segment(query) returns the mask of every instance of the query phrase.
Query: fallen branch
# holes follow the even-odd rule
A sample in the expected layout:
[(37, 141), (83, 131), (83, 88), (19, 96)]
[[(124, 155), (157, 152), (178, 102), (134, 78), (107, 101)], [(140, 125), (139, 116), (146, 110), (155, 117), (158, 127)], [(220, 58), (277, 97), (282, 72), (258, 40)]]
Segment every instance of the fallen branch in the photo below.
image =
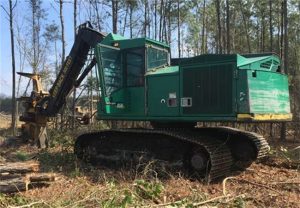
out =
[(227, 203), (231, 201), (236, 199), (237, 198), (242, 197), (240, 198), (244, 198), (247, 196), (244, 194), (239, 194), (241, 195), (234, 196), (226, 200), (225, 203)]
[[(211, 202), (218, 201), (218, 200), (231, 197), (230, 199), (225, 202), (227, 202), (231, 201), (238, 197), (243, 197), (246, 195), (242, 194), (237, 196), (225, 195), (216, 197), (203, 201), (195, 203), (192, 204), (193, 208), (194, 207), (206, 204)], [(179, 203), (183, 202), (182, 201), (182, 200), (179, 201), (171, 202), (155, 205), (156, 206), (163, 207), (174, 204)]]
[(151, 201), (153, 201), (157, 204), (161, 203), (160, 199), (157, 198), (153, 196), (149, 196), (148, 192), (144, 187), (137, 185), (136, 186), (146, 198), (151, 199), (153, 200)]
[[(228, 200), (230, 201), (238, 197), (244, 197), (245, 195), (243, 194), (233, 197), (229, 194), (226, 193), (226, 182), (230, 179), (240, 180), (241, 179), (237, 179), (234, 177), (228, 177), (224, 179), (222, 183), (223, 185), (223, 196), (219, 196), (214, 198), (208, 199), (208, 200), (196, 203), (193, 203), (193, 206), (197, 206), (206, 204), (207, 203), (222, 199), (230, 197), (232, 197), (232, 198)], [(173, 204), (179, 203), (182, 201), (180, 200), (181, 201), (170, 202), (156, 205), (159, 206), (167, 206)]]
[(226, 190), (226, 182), (230, 179), (236, 179), (233, 177), (227, 177), (223, 180), (222, 184), (223, 190), (223, 195), (226, 196), (227, 195)]
[(36, 201), (38, 202), (32, 202), (32, 203), (20, 206), (8, 206), (8, 208), (21, 208), (32, 207), (34, 205), (38, 204), (42, 204), (45, 202), (41, 201)]
[(225, 195), (227, 196), (223, 195), (225, 196), (220, 196), (209, 199), (208, 200), (196, 203), (193, 203), (193, 206), (197, 206), (206, 204), (207, 203), (219, 200), (225, 198), (227, 198), (231, 195)]
[(233, 177), (228, 177), (224, 179), (223, 182), (223, 195), (227, 195), (226, 192), (226, 182), (229, 180), (234, 180), (242, 182), (244, 182), (257, 186), (265, 188), (273, 191), (279, 194), (282, 194), (279, 191), (272, 188), (264, 184), (262, 184), (254, 182), (249, 181), (245, 179), (241, 179)]
[(288, 181), (286, 182), (271, 182), (270, 184), (274, 185), (281, 184), (300, 184), (300, 181), (291, 182), (293, 181), (289, 182)]
[(96, 194), (99, 190), (97, 190), (88, 195), (84, 198), (78, 201), (77, 201), (72, 204), (70, 204), (64, 207), (64, 208), (71, 207), (77, 207), (74, 205), (80, 204), (80, 203), (88, 201), (90, 199), (92, 195)]

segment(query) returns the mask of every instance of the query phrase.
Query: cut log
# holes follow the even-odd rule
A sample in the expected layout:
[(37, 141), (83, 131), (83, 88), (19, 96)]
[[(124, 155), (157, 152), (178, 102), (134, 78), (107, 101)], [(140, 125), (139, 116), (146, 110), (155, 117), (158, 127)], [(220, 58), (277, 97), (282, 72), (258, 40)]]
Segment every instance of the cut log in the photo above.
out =
[(26, 173), (35, 172), (39, 171), (39, 163), (35, 161), (26, 161), (28, 162), (23, 162), (5, 163), (1, 163), (0, 166), (0, 173), (11, 173), (9, 174), (18, 173)]
[(28, 186), (29, 182), (27, 178), (25, 177), (21, 177), (19, 178), (15, 178), (13, 179), (0, 181), (0, 193), (12, 193), (22, 191), (26, 191), (28, 190)]
[(34, 183), (29, 183), (28, 185), (28, 189), (40, 188), (44, 187), (48, 187), (52, 184), (48, 182), (32, 182)]
[(51, 182), (56, 180), (56, 176), (51, 173), (36, 173), (39, 169), (39, 163), (35, 161), (29, 161), (25, 162), (5, 163), (0, 163), (0, 193), (11, 193), (23, 191), (27, 191), (29, 188), (33, 188), (49, 186)]
[[(34, 175), (32, 174), (26, 175), (28, 181), (33, 182), (52, 182), (56, 180), (57, 179), (55, 175), (54, 174), (44, 173), (35, 173)], [(25, 177), (24, 175), (18, 174), (6, 174), (0, 173), (0, 180), (7, 180), (16, 178)]]
[(38, 174), (22, 176), (17, 174), (8, 174), (2, 175), (3, 178), (1, 179), (0, 184), (0, 193), (11, 193), (23, 191), (27, 191), (29, 189), (41, 187), (46, 187), (50, 186), (50, 182), (52, 182), (56, 180), (56, 178), (54, 174), (50, 174), (42, 173), (43, 174)]
[(41, 174), (28, 175), (27, 177), (31, 183), (34, 182), (51, 182), (56, 180), (56, 178), (54, 174), (40, 173)]
[(10, 173), (5, 174), (1, 173), (0, 176), (0, 181), (5, 180), (13, 179), (14, 178), (19, 178), (23, 176), (20, 174), (8, 174)]

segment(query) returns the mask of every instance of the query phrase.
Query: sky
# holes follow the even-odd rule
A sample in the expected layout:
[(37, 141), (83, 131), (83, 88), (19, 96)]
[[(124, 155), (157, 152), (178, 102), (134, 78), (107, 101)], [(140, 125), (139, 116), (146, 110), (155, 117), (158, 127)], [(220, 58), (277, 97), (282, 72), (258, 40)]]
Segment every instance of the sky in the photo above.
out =
[[(11, 96), (12, 92), (12, 73), (11, 55), (10, 34), (8, 17), (4, 10), (0, 7), (0, 49), (1, 47), (0, 56), (0, 95)], [(65, 28), (66, 54), (67, 56), (74, 40), (73, 27), (73, 1), (71, 0), (69, 1), (65, 1), (63, 8)], [(30, 20), (30, 9), (27, 0), (17, 0), (18, 5), (14, 11), (14, 15), (15, 23), (14, 21), (15, 29), (17, 21), (22, 28), (23, 34), (25, 34), (26, 29), (28, 30), (27, 26)], [(52, 0), (42, 0), (42, 8), (44, 8), (48, 14), (46, 23), (54, 22), (60, 26), (59, 11), (59, 5), (56, 1)], [(85, 11), (84, 4), (78, 6), (78, 10), (81, 11), (77, 18), (77, 23), (78, 25), (85, 22), (88, 18), (87, 19), (87, 14), (82, 11)], [(112, 31), (111, 22), (111, 18), (103, 19), (104, 32), (108, 33)], [(15, 39), (16, 68), (16, 72), (20, 71), (20, 65), (18, 57), (17, 50), (16, 37)], [(172, 51), (172, 56), (174, 57), (178, 56), (177, 50), (173, 49), (177, 47), (174, 40), (174, 44), (171, 45)], [(0, 5), (4, 7), (8, 11), (9, 6), (8, 4), (8, 0), (0, 0)], [(32, 72), (32, 68), (28, 65), (25, 65), (23, 72)], [(25, 88), (28, 82), (23, 80), (21, 88)], [(48, 59), (54, 60), (54, 51), (53, 56), (49, 55)], [(104, 13), (111, 12), (106, 10), (102, 11)], [(16, 75), (16, 80), (18, 80), (20, 76)], [(16, 35), (16, 29), (15, 31), (15, 37)], [(60, 42), (58, 46), (60, 48)], [(129, 35), (124, 34), (128, 37)]]
[[(12, 70), (11, 55), (10, 34), (8, 17), (4, 10), (0, 7), (0, 49), (1, 47), (0, 56), (0, 94), (10, 96), (12, 93)], [(68, 54), (72, 45), (74, 36), (73, 35), (73, 4), (69, 3), (65, 3), (63, 12), (64, 14), (65, 29), (66, 49), (66, 55)], [(56, 22), (59, 26), (59, 5), (53, 0), (44, 0), (42, 5), (48, 14), (47, 19), (47, 23)], [(27, 15), (25, 12), (29, 12), (28, 3), (24, 0), (18, 0), (18, 6), (15, 11), (15, 17), (18, 21), (23, 23), (25, 26)], [(9, 6), (8, 4), (8, 0), (0, 0), (0, 5), (4, 7), (8, 10)], [(31, 72), (32, 70), (29, 65), (25, 65), (24, 72)], [(19, 71), (20, 66), (19, 64), (18, 57), (16, 57), (16, 71)], [(79, 20), (85, 18), (79, 18), (78, 23), (83, 22)], [(15, 45), (15, 54), (17, 49)], [(18, 79), (18, 74), (15, 78)]]

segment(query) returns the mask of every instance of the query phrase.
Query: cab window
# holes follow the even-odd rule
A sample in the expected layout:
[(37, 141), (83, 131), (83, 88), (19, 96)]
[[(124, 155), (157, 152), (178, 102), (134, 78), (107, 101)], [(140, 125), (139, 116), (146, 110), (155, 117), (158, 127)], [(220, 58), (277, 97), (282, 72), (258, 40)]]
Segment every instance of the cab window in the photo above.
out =
[(103, 69), (103, 78), (105, 93), (106, 95), (110, 95), (114, 92), (122, 88), (123, 82), (123, 75), (121, 67), (121, 54), (119, 49), (117, 48), (109, 47), (101, 44), (100, 49), (101, 61), (101, 65)]
[(169, 53), (167, 49), (165, 49), (157, 47), (150, 46), (148, 47), (147, 48), (147, 69), (148, 71), (153, 69), (158, 68), (165, 66), (167, 66), (169, 62)]
[(144, 57), (144, 48), (139, 48), (137, 49), (133, 49), (127, 50), (125, 55), (126, 63), (127, 87), (132, 87), (143, 86), (144, 84), (144, 74), (145, 70)]

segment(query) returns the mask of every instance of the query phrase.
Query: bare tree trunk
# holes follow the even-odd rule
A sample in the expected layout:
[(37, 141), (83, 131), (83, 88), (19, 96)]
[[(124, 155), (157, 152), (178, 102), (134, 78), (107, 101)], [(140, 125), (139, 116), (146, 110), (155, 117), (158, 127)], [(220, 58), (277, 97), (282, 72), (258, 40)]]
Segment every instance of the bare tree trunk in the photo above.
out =
[(181, 41), (180, 26), (180, 0), (177, 0), (177, 20), (178, 36), (178, 56), (180, 59), (181, 55)]
[(129, 9), (129, 5), (127, 5), (126, 8), (125, 16), (124, 20), (124, 24), (122, 34), (124, 37), (127, 22), (128, 11)]
[(148, 13), (147, 11), (147, 16), (148, 22), (147, 20), (148, 34), (149, 39), (151, 36), (151, 24), (150, 11), (149, 4), (147, 0), (147, 7)]
[[(99, 13), (98, 4), (98, 2), (96, 1), (94, 2), (95, 6), (95, 9), (97, 21), (97, 28), (100, 32), (102, 28), (101, 27), (101, 21)], [(74, 0), (74, 5), (76, 3), (77, 5), (77, 0)], [(74, 6), (74, 10), (75, 12), (75, 8)]]
[(244, 11), (243, 6), (241, 0), (239, 3), (241, 14), (242, 12), (242, 17), (244, 24), (245, 31), (246, 33), (247, 43), (248, 49), (248, 53), (251, 53), (251, 47), (250, 43), (249, 30), (247, 22)]
[(93, 122), (92, 118), (93, 112), (93, 74), (91, 70), (90, 74), (91, 82), (91, 86), (89, 88), (89, 98), (90, 96), (89, 110), (90, 114), (89, 112), (90, 121), (89, 124), (90, 128), (92, 128)]
[(64, 25), (63, 10), (63, 0), (61, 0), (59, 1), (60, 7), (60, 17), (61, 29), (61, 33), (62, 49), (62, 56), (61, 65), (63, 65), (65, 57), (65, 45), (64, 30)]
[(163, 33), (162, 37), (163, 35), (163, 40), (166, 41), (167, 41), (167, 27), (166, 12), (167, 2), (168, 4), (167, 0), (165, 3), (163, 13), (164, 11), (163, 20)]
[[(21, 40), (20, 39), (20, 29), (18, 25), (17, 24), (16, 30), (17, 28), (17, 36), (16, 40), (19, 47), (16, 48), (18, 48), (19, 60), (19, 66), (18, 68), (20, 72), (23, 72), (25, 63), (26, 51), (22, 50), (22, 46), (23, 44)], [(20, 94), (20, 89), (21, 77), (23, 76), (19, 76), (17, 83), (16, 96), (18, 98)], [(16, 105), (16, 117), (17, 119), (19, 117), (19, 103), (17, 100)], [(16, 118), (16, 125), (17, 127), (18, 123), (18, 122)]]
[[(284, 38), (284, 43), (283, 48), (284, 46), (283, 53), (283, 73), (284, 71), (287, 75), (289, 73), (288, 68), (288, 32), (287, 25), (288, 27), (287, 10), (287, 0), (283, 0), (283, 23), (284, 35), (283, 40)], [(286, 123), (282, 123), (281, 130), (281, 140), (284, 141), (286, 140)]]
[(157, 39), (157, 0), (155, 0), (154, 5), (155, 3), (154, 8), (155, 11), (154, 12), (154, 39)]
[(203, 15), (202, 26), (201, 41), (201, 54), (204, 54), (205, 52), (205, 36), (206, 20), (206, 0), (204, 0), (203, 7), (203, 12), (202, 17)]
[[(269, 25), (270, 41), (270, 46), (269, 51), (272, 52), (273, 50), (273, 31), (272, 16), (272, 0), (269, 0)], [(270, 126), (270, 137), (273, 141), (273, 124), (271, 121)]]
[[(284, 10), (283, 12), (284, 8), (283, 9), (284, 5), (284, 2), (282, 2), (281, 5), (281, 18), (280, 23), (281, 21), (280, 34), (280, 58), (283, 60), (284, 56), (283, 58), (283, 42), (284, 26)], [(281, 68), (283, 73), (284, 72), (285, 72), (284, 66), (284, 62), (283, 62), (283, 66)]]
[(222, 54), (222, 45), (221, 41), (222, 35), (221, 23), (220, 10), (220, 0), (215, 0), (216, 11), (217, 19), (218, 30), (217, 35), (217, 53)]
[(12, 5), (12, 0), (9, 0), (9, 13), (10, 31), (11, 46), (12, 62), (12, 83), (13, 87), (12, 92), (12, 121), (11, 126), (13, 134), (14, 137), (16, 134), (16, 106), (15, 87), (15, 82), (16, 84), (15, 77), (16, 70), (15, 67), (15, 59), (14, 42), (14, 38), (13, 19), (13, 10), (16, 5), (16, 1), (14, 5)]
[(33, 73), (36, 73), (36, 47), (35, 43), (36, 45), (36, 41), (35, 36), (36, 38), (35, 31), (35, 27), (36, 29), (35, 22), (35, 7), (32, 7), (32, 37), (33, 53)]
[(36, 20), (35, 22), (36, 18), (36, 7), (35, 2), (32, 2), (33, 6), (32, 7), (32, 35), (33, 51), (33, 65), (32, 63), (33, 69), (33, 73), (37, 73), (37, 53), (36, 48), (37, 50), (36, 44), (37, 40), (36, 42)]
[(230, 13), (229, 4), (229, 0), (226, 0), (226, 46), (227, 54), (231, 53), (230, 52)]
[(164, 17), (163, 13), (164, 9), (163, 11), (164, 4), (164, 0), (161, 0), (160, 11), (160, 15), (159, 30), (159, 41), (162, 41), (162, 31), (163, 25), (162, 27), (163, 23), (163, 15)]
[[(61, 0), (59, 1), (60, 9), (60, 15), (61, 31), (61, 35), (62, 49), (61, 66), (63, 65), (65, 58), (65, 45), (64, 30), (64, 26), (63, 9), (63, 0)], [(61, 110), (61, 130), (63, 129), (64, 125), (64, 118), (65, 104), (64, 104)]]
[(130, 26), (130, 38), (134, 37), (133, 36), (133, 23), (132, 19), (133, 13), (133, 7), (134, 6), (130, 5), (130, 12), (129, 16)]
[(261, 25), (261, 52), (265, 52), (265, 16), (266, 15), (262, 14)]
[[(277, 39), (276, 48), (279, 55), (281, 58), (281, 48), (280, 50), (281, 44), (280, 38), (281, 32), (281, 22), (279, 19), (277, 27)], [(277, 10), (278, 14), (281, 14), (280, 9)]]
[[(57, 78), (59, 71), (58, 57), (57, 53), (58, 55), (57, 48), (57, 43), (55, 39), (54, 43), (55, 57), (55, 75)], [(56, 115), (55, 120), (55, 127), (57, 130), (58, 126), (58, 118)]]
[[(75, 127), (75, 116), (76, 100), (76, 88), (74, 85), (73, 93), (72, 110), (72, 129), (76, 128)], [(73, 16), (74, 26), (74, 39), (75, 41), (76, 34), (77, 18), (77, 0), (74, 0), (74, 8), (73, 6), (74, 10)], [(96, 12), (98, 13), (97, 10)]]
[[(171, 45), (171, 1), (169, 1), (168, 4), (168, 26), (167, 39), (168, 39), (167, 43)], [(171, 51), (170, 52), (171, 54)]]
[(113, 29), (113, 33), (117, 34), (118, 30), (117, 32), (118, 15), (118, 2), (120, 1), (116, 0), (112, 0), (112, 19)]
[(273, 50), (273, 32), (272, 17), (272, 0), (269, 0), (269, 24), (270, 40), (270, 49), (269, 49), (271, 53)]
[(227, 34), (225, 30), (227, 29), (225, 29), (226, 27), (226, 20), (225, 18), (220, 20), (223, 20), (221, 21), (222, 25), (221, 27), (223, 31), (221, 34), (222, 36), (221, 45), (222, 49), (222, 53), (224, 53), (225, 55), (227, 48), (227, 44), (226, 46), (227, 42), (226, 40), (227, 38)]
[(147, 2), (149, 1), (146, 0), (144, 3), (144, 35), (146, 38), (147, 34), (147, 20), (148, 22), (147, 17)]
[(284, 58), (283, 63), (284, 67), (283, 68), (285, 73), (287, 74), (289, 73), (288, 68), (288, 27), (287, 29), (288, 25), (287, 10), (287, 0), (285, 0), (283, 1), (284, 5), (283, 9), (284, 21), (284, 48), (283, 52), (284, 50), (283, 60)]
[[(205, 37), (204, 42), (205, 49), (204, 53), (207, 53), (208, 51), (208, 40), (207, 42), (208, 38), (208, 31), (209, 30), (205, 29)], [(205, 27), (206, 29), (206, 27), (208, 24), (208, 16), (206, 12), (205, 13)]]
[(59, 70), (58, 57), (57, 52), (58, 54), (57, 49), (57, 42), (55, 39), (54, 43), (54, 47), (55, 57), (55, 75), (58, 76)]

